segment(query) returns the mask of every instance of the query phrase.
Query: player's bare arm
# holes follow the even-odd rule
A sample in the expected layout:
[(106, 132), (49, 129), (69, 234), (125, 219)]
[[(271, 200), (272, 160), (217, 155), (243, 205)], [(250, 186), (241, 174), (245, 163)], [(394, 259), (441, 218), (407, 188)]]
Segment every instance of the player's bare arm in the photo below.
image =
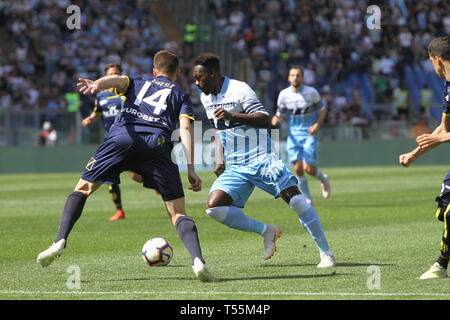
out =
[(421, 148), (426, 149), (431, 149), (441, 144), (441, 143), (445, 143), (450, 141), (450, 120), (448, 116), (443, 116), (441, 123), (431, 134), (424, 134), (417, 137), (416, 141)]
[(235, 112), (229, 112), (222, 108), (216, 109), (214, 115), (217, 120), (229, 120), (257, 128), (270, 128), (271, 121), (269, 116), (261, 112), (257, 112), (252, 114), (248, 114)]
[(423, 134), (416, 138), (418, 145), (415, 149), (408, 153), (399, 156), (399, 162), (402, 166), (407, 167), (418, 158), (429, 151), (433, 149), (442, 143), (450, 141), (450, 134), (445, 128), (445, 124), (448, 122), (447, 117), (443, 116), (442, 120), (438, 127), (430, 134)]
[(308, 128), (308, 135), (316, 135), (319, 129), (325, 120), (326, 119), (327, 111), (328, 110), (324, 109), (319, 113), (318, 121), (315, 124)]
[(215, 165), (213, 171), (216, 175), (216, 176), (220, 176), (225, 170), (225, 166), (223, 156), (223, 147), (221, 142), (216, 133), (215, 134), (215, 145), (216, 149), (215, 158)]
[(105, 76), (94, 81), (90, 80), (91, 79), (79, 78), (78, 81), (77, 86), (80, 87), (79, 91), (83, 94), (87, 94), (91, 93), (92, 94), (105, 90), (112, 88), (115, 88), (122, 92), (125, 91), (128, 85), (128, 77), (124, 76), (116, 75), (108, 75), (110, 76)]
[(84, 119), (82, 120), (82, 124), (84, 127), (88, 126), (93, 123), (98, 122), (101, 118), (101, 114), (93, 112), (93, 113)]
[(190, 119), (186, 117), (180, 117), (180, 137), (183, 148), (187, 162), (188, 175), (188, 179), (191, 185), (189, 188), (190, 189), (196, 192), (201, 190), (201, 185), (202, 181), (198, 176), (195, 171), (194, 162), (194, 137)]

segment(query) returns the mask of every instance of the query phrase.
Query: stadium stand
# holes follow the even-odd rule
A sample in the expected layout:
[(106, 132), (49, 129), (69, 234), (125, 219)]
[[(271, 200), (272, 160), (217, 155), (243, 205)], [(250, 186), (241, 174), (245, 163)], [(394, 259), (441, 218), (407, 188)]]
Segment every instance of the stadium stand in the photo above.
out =
[[(190, 27), (197, 25), (197, 42), (210, 43), (214, 46), (194, 47), (219, 52), (231, 51), (224, 64), (238, 69), (238, 73), (229, 75), (246, 80), (253, 86), (266, 106), (273, 111), (278, 93), (286, 84), (288, 65), (299, 64), (305, 66), (305, 82), (318, 88), (327, 99), (329, 110), (328, 125), (372, 125), (385, 121), (399, 120), (394, 108), (396, 91), (405, 86), (408, 91), (409, 107), (408, 123), (412, 124), (414, 118), (424, 111), (431, 126), (440, 115), (439, 109), (442, 81), (434, 73), (427, 58), (426, 47), (432, 37), (450, 33), (450, 3), (442, 1), (395, 0), (372, 2), (381, 8), (381, 30), (369, 30), (365, 24), (367, 6), (363, 1), (349, 0), (273, 0), (265, 1), (247, 0), (195, 0), (196, 6), (185, 7), (190, 1), (147, 1), (143, 0), (123, 1), (82, 0), (77, 2), (81, 9), (81, 30), (69, 30), (66, 25), (68, 1), (36, 0), (5, 0), (0, 3), (0, 31), (2, 43), (0, 58), (0, 134), (9, 131), (7, 141), (0, 139), (0, 145), (18, 145), (25, 136), (34, 136), (46, 119), (52, 121), (56, 129), (69, 126), (63, 115), (74, 100), (65, 94), (76, 92), (75, 79), (79, 76), (94, 78), (100, 76), (104, 65), (117, 59), (122, 62), (124, 73), (131, 75), (151, 70), (152, 62), (151, 57), (158, 49), (173, 48), (183, 57), (183, 73), (180, 82), (197, 102), (196, 91), (193, 87), (189, 72), (190, 60), (196, 52), (189, 52), (186, 39), (180, 45), (180, 37), (185, 35), (185, 25), (177, 24), (179, 35), (167, 37), (165, 30), (176, 31), (166, 25), (163, 30), (158, 23), (158, 13), (151, 4), (164, 4), (170, 13), (177, 17), (189, 10)], [(421, 91), (426, 87), (433, 92), (432, 104), (426, 108), (421, 107)], [(92, 105), (88, 98), (81, 96), (80, 111), (82, 117), (88, 114)], [(63, 141), (87, 141), (73, 136), (73, 132), (61, 137)], [(374, 138), (369, 134), (364, 134), (365, 138)]]

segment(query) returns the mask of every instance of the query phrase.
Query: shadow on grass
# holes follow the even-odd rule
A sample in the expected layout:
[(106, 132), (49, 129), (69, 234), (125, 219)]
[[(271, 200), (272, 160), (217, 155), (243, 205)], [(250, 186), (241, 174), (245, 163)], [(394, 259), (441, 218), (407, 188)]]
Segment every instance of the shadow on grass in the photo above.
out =
[[(339, 269), (339, 267), (366, 267), (374, 265), (379, 266), (395, 266), (395, 264), (391, 264), (373, 263), (354, 263), (350, 262), (346, 263), (339, 263), (338, 261), (336, 268)], [(263, 265), (260, 267), (266, 268), (277, 267), (307, 267), (316, 266), (316, 264), (310, 264), (304, 263), (306, 264), (269, 264)]]
[[(291, 275), (269, 276), (260, 276), (244, 277), (222, 278), (216, 278), (215, 283), (221, 282), (236, 281), (246, 281), (269, 280), (276, 280), (297, 279), (320, 278), (342, 276), (347, 276), (351, 274), (340, 273), (336, 273), (336, 271), (330, 271), (327, 273), (300, 275)], [(81, 283), (104, 282), (110, 282), (133, 281), (149, 281), (162, 280), (166, 281), (169, 280), (190, 281), (197, 280), (193, 274), (192, 278), (188, 277), (156, 277), (134, 278), (108, 279), (94, 280), (82, 280)]]
[(296, 275), (291, 275), (269, 276), (264, 276), (246, 277), (224, 278), (216, 279), (215, 283), (216, 282), (239, 281), (264, 280), (275, 280), (298, 279), (320, 278), (331, 277), (332, 277), (348, 275), (350, 274), (342, 274), (340, 273), (338, 274), (334, 271), (326, 274), (318, 274)]

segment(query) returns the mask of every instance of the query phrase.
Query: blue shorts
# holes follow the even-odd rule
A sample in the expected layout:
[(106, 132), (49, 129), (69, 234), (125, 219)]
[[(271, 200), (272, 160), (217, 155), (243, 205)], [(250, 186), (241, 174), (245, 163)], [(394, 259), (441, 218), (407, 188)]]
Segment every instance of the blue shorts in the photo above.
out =
[(317, 137), (312, 135), (308, 136), (306, 133), (302, 134), (294, 134), (290, 133), (288, 137), (286, 146), (288, 154), (289, 161), (294, 162), (298, 160), (301, 160), (309, 164), (318, 166), (318, 141)]
[(176, 199), (184, 196), (183, 189), (178, 167), (171, 159), (172, 143), (166, 138), (157, 134), (149, 133), (132, 133), (128, 134), (121, 134), (107, 137), (97, 150), (93, 157), (89, 160), (81, 177), (83, 180), (105, 184), (120, 184), (120, 173), (124, 171), (132, 171), (140, 174), (143, 178), (143, 185), (148, 188), (155, 189), (160, 193), (164, 201)]
[(217, 190), (221, 190), (230, 195), (233, 200), (233, 206), (243, 208), (254, 189), (255, 186), (278, 198), (281, 191), (293, 186), (297, 186), (297, 178), (293, 175), (282, 161), (273, 155), (268, 155), (267, 161), (259, 162), (255, 164), (237, 165), (233, 165), (227, 166), (225, 171), (218, 177), (211, 187), (210, 192)]

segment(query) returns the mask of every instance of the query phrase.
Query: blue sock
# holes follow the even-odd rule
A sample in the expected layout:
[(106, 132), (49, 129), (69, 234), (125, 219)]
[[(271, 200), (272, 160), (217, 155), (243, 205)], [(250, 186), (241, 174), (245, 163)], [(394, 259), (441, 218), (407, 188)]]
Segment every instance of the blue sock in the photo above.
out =
[(319, 218), (317, 212), (312, 206), (304, 212), (300, 214), (298, 213), (299, 220), (302, 226), (308, 231), (315, 242), (321, 253), (322, 252), (328, 252), (330, 249), (327, 241)]
[(265, 231), (266, 227), (264, 223), (260, 222), (249, 217), (239, 208), (234, 206), (225, 206), (223, 207), (219, 207), (211, 208), (206, 210), (209, 216), (213, 217), (213, 218), (229, 227), (243, 231), (252, 232), (256, 233), (261, 234)]
[(305, 175), (304, 175), (300, 177), (296, 177), (298, 178), (298, 186), (301, 192), (306, 198), (311, 199), (312, 199), (307, 180)]
[(67, 239), (74, 225), (81, 215), (87, 198), (83, 193), (78, 191), (74, 191), (67, 197), (60, 220), (59, 228), (55, 243), (62, 239)]
[(325, 183), (325, 182), (327, 179), (318, 167), (317, 168), (317, 172), (315, 176), (313, 176), (321, 181), (321, 183)]

